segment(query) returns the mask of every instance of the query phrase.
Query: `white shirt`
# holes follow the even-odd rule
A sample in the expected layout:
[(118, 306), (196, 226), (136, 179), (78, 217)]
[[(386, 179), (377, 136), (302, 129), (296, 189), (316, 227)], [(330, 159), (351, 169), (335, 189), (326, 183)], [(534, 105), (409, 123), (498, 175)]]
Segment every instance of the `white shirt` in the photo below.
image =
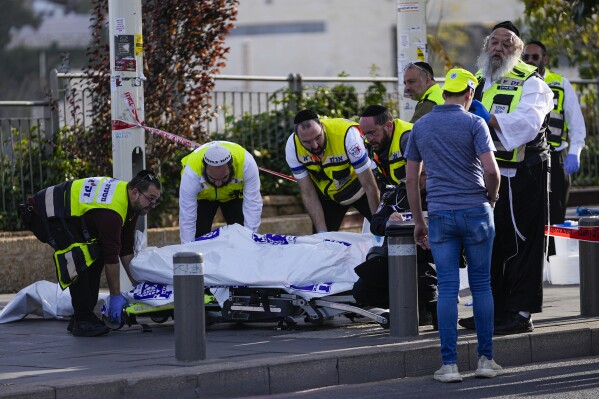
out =
[[(359, 130), (355, 127), (351, 127), (348, 131), (345, 137), (345, 148), (352, 150), (346, 152), (349, 160), (356, 173), (361, 173), (370, 167), (371, 163), (366, 150), (364, 142)], [(292, 133), (287, 140), (286, 149), (286, 160), (295, 178), (299, 180), (308, 177), (308, 170), (297, 159), (294, 137), (294, 133)]]
[[(562, 76), (564, 92), (564, 101), (563, 105), (564, 111), (564, 119), (568, 126), (569, 136), (569, 142), (563, 142), (559, 147), (555, 148), (555, 151), (560, 151), (569, 146), (568, 154), (575, 154), (578, 158), (585, 144), (586, 130), (585, 122), (581, 110), (577, 95), (570, 82), (566, 78)], [(547, 69), (544, 74), (547, 75)]]
[[(180, 236), (181, 243), (193, 242), (195, 238), (197, 215), (197, 197), (206, 181), (204, 177), (199, 175), (190, 167), (186, 165), (182, 175), (179, 194), (179, 214)], [(260, 183), (258, 167), (253, 157), (246, 151), (245, 159), (243, 169), (243, 177), (244, 181), (243, 190), (243, 203), (242, 207), (244, 218), (244, 226), (253, 231), (257, 231), (261, 221), (261, 215), (263, 203), (260, 191)]]
[[(507, 151), (510, 151), (533, 140), (538, 134), (546, 115), (553, 109), (553, 93), (545, 82), (540, 77), (532, 76), (524, 82), (520, 101), (514, 111), (508, 113), (494, 114), (500, 128), (495, 130), (500, 141)], [(501, 175), (508, 177), (515, 176), (517, 168), (501, 168), (500, 170)], [(490, 88), (495, 83), (488, 77), (486, 77), (483, 92)]]

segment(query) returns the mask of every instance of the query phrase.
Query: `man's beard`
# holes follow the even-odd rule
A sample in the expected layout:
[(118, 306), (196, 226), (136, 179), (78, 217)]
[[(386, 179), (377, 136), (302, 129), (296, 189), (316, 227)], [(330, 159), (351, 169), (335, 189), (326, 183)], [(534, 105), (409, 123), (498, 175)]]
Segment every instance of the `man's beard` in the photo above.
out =
[(491, 77), (492, 81), (496, 81), (510, 72), (519, 61), (519, 56), (515, 53), (508, 56), (504, 58), (500, 61), (501, 65), (493, 65), (492, 62), (491, 55), (487, 51), (483, 51), (478, 58), (477, 62), (477, 66), (481, 69), (483, 76), (487, 77)]
[(324, 138), (323, 144), (321, 147), (320, 145), (315, 149), (308, 149), (309, 152), (314, 155), (320, 158), (321, 157), (323, 156), (326, 148), (327, 142), (326, 135)]
[(378, 150), (373, 148), (375, 153), (381, 155), (385, 155), (388, 153), (388, 149), (391, 143), (391, 138), (390, 138), (385, 135), (381, 140), (378, 146)]
[(318, 146), (318, 147), (314, 149), (310, 149), (309, 152), (314, 155), (320, 157), (324, 154), (324, 146)]

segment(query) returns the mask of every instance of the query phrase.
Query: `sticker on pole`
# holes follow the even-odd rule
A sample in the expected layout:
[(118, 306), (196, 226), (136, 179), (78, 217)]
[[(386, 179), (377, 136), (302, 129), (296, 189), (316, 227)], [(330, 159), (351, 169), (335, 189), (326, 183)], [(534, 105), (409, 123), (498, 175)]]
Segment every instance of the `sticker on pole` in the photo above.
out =
[(415, 256), (416, 254), (416, 246), (413, 244), (402, 244), (398, 245), (389, 245), (388, 248), (388, 256)]
[(203, 263), (195, 263), (191, 264), (185, 263), (173, 263), (173, 275), (177, 276), (178, 275), (204, 275), (204, 267)]

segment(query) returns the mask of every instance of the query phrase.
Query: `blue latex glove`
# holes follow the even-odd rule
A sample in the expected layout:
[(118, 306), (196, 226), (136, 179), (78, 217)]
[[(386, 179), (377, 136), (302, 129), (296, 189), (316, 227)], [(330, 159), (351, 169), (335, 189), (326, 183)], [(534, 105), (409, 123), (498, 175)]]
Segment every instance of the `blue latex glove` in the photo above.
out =
[(109, 311), (108, 309), (109, 317), (115, 322), (121, 324), (122, 322), (122, 315), (123, 307), (127, 306), (128, 304), (127, 300), (121, 295), (110, 295), (109, 300)]
[(564, 163), (564, 168), (565, 170), (568, 175), (575, 173), (578, 171), (580, 166), (578, 158), (575, 154), (567, 154)]
[(491, 117), (491, 114), (487, 111), (485, 107), (481, 102), (477, 100), (473, 100), (471, 105), (468, 111), (482, 118), (488, 123)]

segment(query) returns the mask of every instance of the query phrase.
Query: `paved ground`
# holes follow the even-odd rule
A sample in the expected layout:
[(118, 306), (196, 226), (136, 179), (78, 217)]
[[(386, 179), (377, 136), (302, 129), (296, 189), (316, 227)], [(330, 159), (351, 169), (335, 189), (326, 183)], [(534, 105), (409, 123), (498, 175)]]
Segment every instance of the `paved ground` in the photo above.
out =
[[(394, 338), (377, 324), (353, 322), (344, 317), (338, 317), (318, 327), (300, 323), (295, 330), (277, 330), (276, 323), (250, 324), (218, 324), (207, 327), (206, 360), (190, 363), (178, 362), (175, 357), (175, 335), (173, 321), (157, 324), (149, 321), (152, 332), (142, 332), (141, 326), (134, 325), (98, 338), (77, 338), (66, 332), (67, 322), (29, 316), (25, 320), (0, 325), (0, 398), (126, 398), (145, 397), (209, 398), (264, 395), (339, 384), (367, 382), (409, 376), (430, 375), (440, 364), (437, 333), (429, 327), (421, 327), (418, 337)], [(599, 317), (580, 317), (579, 286), (548, 286), (545, 290), (544, 312), (533, 316), (535, 331), (530, 334), (494, 338), (496, 360), (503, 366), (514, 366), (535, 362), (595, 355), (599, 354)], [(476, 338), (472, 332), (460, 329), (459, 370), (467, 371), (476, 368)], [(469, 316), (473, 310), (467, 304), (471, 300), (466, 290), (459, 305), (460, 316)], [(0, 302), (3, 306), (12, 296), (0, 296)]]

